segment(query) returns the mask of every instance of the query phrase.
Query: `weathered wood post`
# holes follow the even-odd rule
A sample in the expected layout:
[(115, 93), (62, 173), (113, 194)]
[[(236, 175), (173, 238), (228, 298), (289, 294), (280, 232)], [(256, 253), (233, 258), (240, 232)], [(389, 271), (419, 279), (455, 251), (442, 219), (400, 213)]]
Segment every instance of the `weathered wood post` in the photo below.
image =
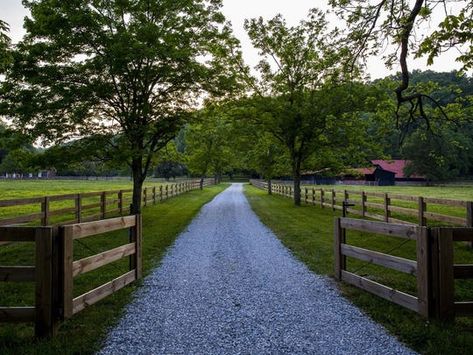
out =
[(163, 200), (163, 187), (161, 184), (159, 190), (160, 188), (160, 202), (164, 201)]
[(316, 200), (315, 193), (315, 187), (313, 187), (312, 190), (312, 205), (315, 205), (315, 198)]
[(106, 193), (104, 190), (100, 195), (100, 219), (105, 219), (106, 211)]
[(361, 203), (362, 213), (362, 217), (366, 217), (367, 208), (366, 205), (367, 200), (367, 196), (365, 191), (362, 191), (361, 194)]
[(426, 204), (423, 197), (418, 197), (418, 216), (419, 226), (426, 226), (427, 224), (427, 222), (425, 216)]
[(431, 278), (429, 274), (431, 271), (429, 250), (430, 238), (430, 231), (425, 227), (420, 227), (416, 236), (416, 252), (417, 270), (416, 274), (417, 284), (418, 312), (424, 317), (428, 318), (431, 314), (432, 301)]
[(388, 193), (385, 193), (384, 196), (384, 221), (387, 223), (389, 223), (390, 217), (390, 209), (389, 211), (390, 199)]
[(152, 193), (153, 205), (157, 204), (156, 203), (156, 186), (153, 186)]
[(48, 196), (45, 196), (41, 204), (41, 214), (42, 212), (41, 225), (43, 226), (47, 226), (49, 223), (49, 206), (50, 200)]
[(331, 206), (333, 211), (337, 210), (335, 209), (336, 199), (336, 193), (334, 189), (332, 189), (331, 192), (332, 193), (331, 196)]
[(341, 227), (341, 218), (335, 218), (334, 223), (334, 275), (336, 279), (340, 281), (342, 276), (342, 270), (345, 270), (346, 262), (346, 258), (341, 252), (341, 244), (345, 243), (345, 235), (344, 231)]
[(35, 297), (35, 335), (38, 337), (52, 337), (57, 333), (58, 325), (58, 319), (54, 313), (55, 301), (55, 295), (53, 294), (55, 277), (53, 268), (55, 256), (53, 250), (54, 236), (52, 227), (40, 227), (35, 230), (35, 249), (36, 254), (35, 267), (35, 278), (36, 282)]
[(123, 190), (120, 190), (118, 193), (118, 204), (119, 214), (122, 215), (123, 215)]
[(320, 207), (323, 208), (324, 208), (324, 191), (321, 187), (320, 192)]
[(80, 193), (78, 193), (75, 198), (75, 218), (77, 223), (79, 223), (81, 222), (81, 218), (82, 202), (82, 198)]
[(145, 187), (143, 191), (143, 206), (145, 207), (147, 206), (147, 202), (148, 198), (147, 197), (147, 188)]
[[(467, 201), (466, 206), (466, 227), (473, 228), (473, 202), (471, 201)], [(473, 249), (473, 240), (471, 243), (470, 241), (470, 245)]]

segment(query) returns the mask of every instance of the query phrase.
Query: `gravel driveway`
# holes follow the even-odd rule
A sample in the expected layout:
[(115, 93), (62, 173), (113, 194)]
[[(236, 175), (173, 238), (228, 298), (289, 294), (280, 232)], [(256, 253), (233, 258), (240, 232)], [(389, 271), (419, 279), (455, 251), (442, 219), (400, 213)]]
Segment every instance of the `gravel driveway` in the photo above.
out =
[(412, 352), (342, 297), (327, 278), (312, 273), (285, 248), (269, 229), (265, 227), (251, 209), (243, 193), (241, 184), (234, 184), (201, 209), (200, 213), (179, 237), (162, 262), (144, 281), (144, 286), (139, 290), (116, 327), (111, 329), (101, 354), (288, 354), (406, 354)]

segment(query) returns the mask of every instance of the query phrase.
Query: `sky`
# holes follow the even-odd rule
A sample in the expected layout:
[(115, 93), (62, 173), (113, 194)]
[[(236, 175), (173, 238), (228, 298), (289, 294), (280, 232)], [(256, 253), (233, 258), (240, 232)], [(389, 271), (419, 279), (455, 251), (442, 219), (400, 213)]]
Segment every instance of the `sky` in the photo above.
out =
[[(326, 0), (223, 0), (223, 12), (229, 21), (231, 21), (235, 35), (241, 42), (244, 59), (253, 68), (259, 61), (257, 50), (253, 48), (249, 39), (243, 27), (244, 20), (248, 18), (253, 18), (261, 16), (265, 19), (269, 19), (280, 13), (287, 21), (289, 25), (297, 25), (298, 22), (306, 17), (310, 8), (317, 7), (323, 10), (328, 8)], [(0, 0), (0, 19), (6, 21), (10, 26), (10, 36), (14, 43), (19, 41), (25, 33), (23, 26), (23, 18), (28, 15), (27, 10), (22, 7), (21, 0)], [(450, 51), (435, 60), (434, 65), (427, 67), (425, 58), (415, 59), (410, 58), (409, 63), (409, 69), (429, 69), (437, 71), (449, 71), (461, 68), (460, 64), (455, 62), (455, 58), (458, 53), (454, 51)], [(378, 58), (370, 58), (368, 61), (367, 70), (373, 80), (396, 72), (399, 68), (395, 67), (389, 71), (384, 65), (383, 61)], [(435, 28), (438, 22), (439, 18), (435, 18), (425, 27)], [(462, 5), (450, 5), (448, 6), (454, 8)], [(340, 26), (342, 25), (339, 21), (336, 25)]]

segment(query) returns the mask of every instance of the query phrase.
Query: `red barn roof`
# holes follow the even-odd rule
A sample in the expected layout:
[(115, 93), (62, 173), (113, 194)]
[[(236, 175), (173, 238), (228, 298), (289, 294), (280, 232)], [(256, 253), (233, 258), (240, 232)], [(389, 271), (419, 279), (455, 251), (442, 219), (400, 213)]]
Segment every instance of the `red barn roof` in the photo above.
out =
[[(378, 166), (384, 170), (386, 170), (395, 173), (395, 178), (407, 178), (407, 177), (404, 172), (404, 169), (409, 162), (409, 160), (371, 160), (371, 163)], [(418, 178), (422, 176), (413, 175), (410, 177)]]

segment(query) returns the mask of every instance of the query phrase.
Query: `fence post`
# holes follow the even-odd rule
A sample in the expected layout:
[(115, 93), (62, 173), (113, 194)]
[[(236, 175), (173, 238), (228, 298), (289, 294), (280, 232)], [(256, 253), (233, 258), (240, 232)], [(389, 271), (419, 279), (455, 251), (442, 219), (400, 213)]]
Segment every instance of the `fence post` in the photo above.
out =
[(361, 194), (362, 213), (362, 217), (364, 217), (366, 216), (367, 208), (366, 206), (367, 196), (365, 191), (362, 191)]
[(164, 186), (160, 185), (160, 202), (164, 201), (163, 200), (163, 187)]
[[(473, 226), (473, 202), (471, 201), (467, 201), (466, 206), (466, 227), (472, 228)], [(470, 245), (473, 249), (473, 241), (472, 242), (471, 240)]]
[(41, 222), (42, 226), (47, 226), (49, 223), (49, 198), (50, 197), (46, 196), (41, 204), (41, 211), (42, 215)]
[(432, 306), (431, 301), (432, 295), (429, 271), (432, 270), (429, 263), (430, 258), (429, 253), (430, 236), (429, 229), (425, 227), (418, 228), (416, 239), (416, 250), (417, 272), (416, 274), (417, 282), (418, 312), (424, 317), (428, 318), (431, 314), (431, 310)]
[(389, 207), (390, 203), (390, 199), (388, 193), (385, 193), (384, 196), (384, 221), (387, 223), (389, 223), (390, 213)]
[(305, 188), (305, 203), (308, 204), (308, 188)]
[(143, 206), (146, 207), (147, 205), (147, 188), (145, 187), (143, 191)]
[(169, 185), (166, 185), (166, 199), (170, 198), (169, 197)]
[(73, 241), (72, 226), (61, 226), (59, 230), (60, 232), (60, 262), (59, 266), (61, 286), (61, 297), (60, 302), (62, 309), (61, 317), (63, 320), (72, 317), (73, 313), (73, 307), (72, 303), (73, 299), (73, 277), (72, 273), (73, 259)]
[(425, 215), (424, 217), (424, 213), (426, 209), (426, 204), (423, 197), (419, 197), (418, 200), (418, 213), (419, 225), (421, 226), (425, 226), (427, 225)]
[(434, 275), (437, 279), (437, 288), (435, 291), (437, 295), (438, 311), (437, 315), (439, 319), (446, 321), (454, 319), (454, 281), (453, 258), (453, 240), (452, 229), (448, 228), (436, 228), (436, 244), (438, 249), (436, 251), (436, 260), (438, 264), (438, 275)]
[(38, 227), (35, 231), (35, 247), (36, 251), (35, 270), (35, 277), (36, 281), (35, 292), (35, 335), (38, 337), (49, 337), (53, 336), (57, 333), (58, 323), (54, 313), (54, 297), (53, 292), (54, 288), (53, 261), (55, 257), (53, 251), (53, 228), (49, 227), (45, 228)]
[(100, 198), (100, 219), (105, 219), (106, 209), (106, 195), (105, 191), (101, 193)]
[(334, 221), (334, 270), (335, 278), (340, 281), (342, 276), (342, 270), (345, 270), (346, 259), (344, 255), (341, 254), (341, 244), (345, 242), (345, 235), (344, 231), (341, 227), (341, 218), (337, 217)]
[(76, 196), (75, 201), (75, 210), (77, 224), (81, 222), (81, 216), (82, 202), (82, 198), (80, 193), (79, 192)]
[(153, 205), (157, 204), (156, 203), (156, 186), (153, 186), (152, 192), (153, 196), (152, 194), (153, 198)]
[(324, 208), (324, 191), (321, 187), (320, 192), (320, 204), (321, 208)]
[(123, 215), (123, 190), (120, 190), (118, 193), (118, 202), (119, 214), (122, 215)]
[(334, 189), (332, 189), (332, 193), (331, 200), (332, 210), (335, 211), (335, 203), (336, 193)]
[(135, 269), (135, 277), (138, 281), (142, 276), (142, 218), (140, 213), (135, 216), (135, 225), (130, 230), (130, 243), (135, 243), (135, 253), (130, 256), (130, 271)]

